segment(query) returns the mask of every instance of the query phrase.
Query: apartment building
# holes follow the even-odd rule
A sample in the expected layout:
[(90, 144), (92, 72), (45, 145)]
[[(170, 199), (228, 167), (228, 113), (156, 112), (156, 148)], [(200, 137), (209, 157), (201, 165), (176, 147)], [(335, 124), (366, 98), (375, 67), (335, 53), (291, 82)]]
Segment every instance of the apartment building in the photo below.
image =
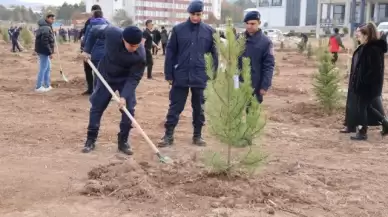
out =
[[(88, 11), (93, 4), (99, 4), (102, 8), (104, 15), (107, 19), (112, 20), (113, 17), (118, 10), (123, 9), (127, 12), (127, 15), (131, 17), (137, 24), (143, 24), (147, 19), (151, 19), (155, 23), (161, 25), (173, 25), (176, 23), (184, 21), (188, 18), (186, 9), (191, 0), (86, 0), (86, 7)], [(204, 0), (205, 7), (204, 8), (204, 19), (207, 19), (211, 12), (215, 17), (219, 19), (221, 15), (221, 0)]]

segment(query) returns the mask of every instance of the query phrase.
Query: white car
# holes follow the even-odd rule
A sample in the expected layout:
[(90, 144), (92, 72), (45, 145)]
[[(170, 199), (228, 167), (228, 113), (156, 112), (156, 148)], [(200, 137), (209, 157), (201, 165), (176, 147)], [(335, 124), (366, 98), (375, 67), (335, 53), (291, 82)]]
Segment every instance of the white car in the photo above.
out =
[(387, 39), (386, 37), (387, 40), (388, 38), (388, 34), (386, 34), (388, 31), (388, 22), (381, 22), (377, 27), (378, 32), (381, 33), (379, 32), (384, 32), (387, 36), (386, 35)]
[(273, 41), (282, 41), (284, 40), (284, 36), (282, 32), (278, 29), (264, 29), (265, 32), (267, 32), (267, 36)]

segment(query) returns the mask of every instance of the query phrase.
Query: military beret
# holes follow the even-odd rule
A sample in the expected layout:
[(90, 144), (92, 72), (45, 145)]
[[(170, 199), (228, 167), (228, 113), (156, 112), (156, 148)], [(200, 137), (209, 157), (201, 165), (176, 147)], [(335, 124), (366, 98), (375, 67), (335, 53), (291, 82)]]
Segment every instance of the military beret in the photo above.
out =
[(143, 33), (138, 27), (134, 26), (129, 26), (124, 29), (122, 34), (125, 41), (130, 44), (140, 44), (140, 43), (142, 40)]
[(190, 13), (202, 12), (204, 7), (204, 5), (203, 1), (199, 0), (195, 0), (191, 1), (187, 9), (187, 12)]
[(251, 11), (249, 12), (245, 15), (243, 23), (244, 22), (246, 22), (252, 20), (260, 20), (260, 13), (257, 11)]

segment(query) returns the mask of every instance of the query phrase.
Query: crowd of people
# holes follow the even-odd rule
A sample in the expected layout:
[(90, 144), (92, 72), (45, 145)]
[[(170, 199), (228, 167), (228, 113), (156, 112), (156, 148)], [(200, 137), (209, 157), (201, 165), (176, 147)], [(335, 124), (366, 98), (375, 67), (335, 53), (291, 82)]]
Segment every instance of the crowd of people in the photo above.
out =
[[(141, 30), (135, 26), (117, 27), (108, 22), (103, 15), (103, 11), (99, 5), (95, 5), (91, 8), (92, 16), (86, 23), (81, 34), (81, 47), (88, 90), (83, 94), (90, 94), (91, 107), (85, 145), (82, 151), (87, 153), (95, 149), (102, 115), (112, 98), (111, 94), (103, 84), (94, 74), (88, 60), (96, 67), (113, 90), (120, 93), (119, 109), (126, 107), (133, 116), (136, 104), (136, 89), (147, 68), (147, 78), (152, 79), (153, 56), (160, 49), (159, 42), (165, 55), (164, 70), (165, 80), (171, 85), (169, 97), (170, 102), (166, 117), (165, 132), (158, 146), (163, 147), (173, 146), (174, 140), (174, 131), (179, 121), (180, 114), (184, 109), (189, 91), (191, 92), (191, 102), (193, 110), (193, 127), (192, 144), (205, 147), (206, 143), (202, 134), (205, 118), (203, 107), (204, 101), (204, 92), (208, 78), (205, 71), (205, 64), (204, 55), (209, 52), (212, 56), (215, 68), (218, 68), (218, 55), (213, 36), (215, 30), (209, 25), (202, 22), (204, 4), (201, 0), (195, 0), (190, 2), (187, 9), (188, 15), (187, 21), (177, 24), (171, 30), (169, 34), (163, 26), (161, 32), (153, 27), (152, 19), (145, 21), (145, 30)], [(354, 53), (351, 71), (346, 111), (345, 128), (340, 132), (345, 133), (357, 132), (351, 139), (356, 140), (367, 140), (367, 127), (376, 124), (382, 125), (381, 135), (388, 135), (388, 122), (381, 105), (384, 68), (384, 54), (387, 50), (387, 45), (385, 41), (378, 38), (376, 27), (372, 24), (366, 24), (358, 28), (357, 35), (360, 45)], [(260, 14), (257, 10), (246, 13), (243, 21), (245, 25), (246, 48), (240, 58), (247, 57), (251, 59), (251, 72), (252, 86), (257, 100), (261, 103), (271, 86), (275, 62), (273, 44), (260, 28)], [(48, 14), (38, 22), (39, 26), (36, 32), (35, 51), (39, 55), (40, 65), (36, 87), (37, 92), (44, 92), (50, 89), (50, 61), (55, 49), (54, 33), (51, 26), (55, 18), (54, 14)], [(128, 140), (132, 126), (131, 121), (123, 112), (118, 137), (118, 150), (128, 155), (132, 155), (133, 151)], [(330, 41), (331, 46), (330, 50), (333, 54), (333, 64), (337, 61), (338, 46), (343, 47), (336, 34)], [(370, 122), (371, 117), (374, 122)]]

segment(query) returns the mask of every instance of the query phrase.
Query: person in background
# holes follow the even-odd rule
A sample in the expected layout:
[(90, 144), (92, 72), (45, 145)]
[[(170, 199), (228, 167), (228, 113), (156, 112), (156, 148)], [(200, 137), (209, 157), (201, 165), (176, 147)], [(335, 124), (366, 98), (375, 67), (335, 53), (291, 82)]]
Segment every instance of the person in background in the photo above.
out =
[[(93, 64), (97, 67), (104, 54), (105, 44), (105, 39), (103, 34), (99, 34), (100, 38), (94, 36), (95, 32), (96, 32), (100, 29), (105, 28), (109, 24), (107, 20), (103, 17), (103, 12), (99, 10), (95, 10), (93, 13), (93, 18), (91, 19), (89, 24), (85, 32), (84, 41), (84, 48), (83, 52), (88, 53), (86, 54), (91, 54), (91, 60)], [(94, 83), (90, 84), (88, 82), (88, 87), (94, 87), (98, 78), (94, 76)], [(93, 89), (90, 91), (93, 92)], [(90, 80), (87, 81), (90, 82)]]
[(143, 32), (144, 48), (145, 46), (146, 51), (147, 69), (147, 77), (148, 79), (152, 79), (152, 77), (153, 61), (152, 50), (155, 46), (158, 50), (160, 48), (154, 43), (152, 33), (153, 25), (152, 20), (148, 20), (145, 22), (146, 28)]
[(338, 53), (340, 50), (340, 46), (342, 49), (346, 49), (345, 48), (342, 42), (341, 37), (339, 33), (339, 29), (338, 28), (334, 28), (334, 34), (330, 36), (329, 43), (329, 49), (333, 56), (332, 57), (332, 64), (334, 64), (337, 62), (338, 58)]
[[(158, 47), (161, 39), (161, 34), (159, 30), (157, 29), (159, 28), (154, 28), (153, 32), (152, 30), (153, 41)], [(153, 47), (152, 52), (153, 55), (157, 55), (159, 48), (157, 47)]]
[[(83, 63), (85, 75), (87, 85), (87, 89), (86, 91), (81, 94), (83, 95), (88, 95), (92, 94), (93, 90), (93, 73), (91, 67), (85, 62)], [(79, 38), (81, 41), (81, 45), (80, 49), (82, 54), (84, 47), (84, 44), (85, 46), (83, 38), (89, 24), (90, 24), (90, 20), (94, 17), (90, 17), (85, 23), (85, 24), (79, 36)], [(92, 15), (94, 11), (98, 10), (102, 11), (101, 7), (98, 5), (93, 5), (91, 9)]]
[(346, 114), (348, 131), (353, 130), (356, 126), (361, 126), (356, 134), (350, 137), (353, 140), (367, 140), (367, 135), (368, 125), (370, 125), (370, 120), (374, 119), (378, 124), (382, 126), (381, 135), (384, 136), (388, 135), (388, 121), (385, 116), (381, 101), (384, 79), (384, 55), (387, 51), (387, 44), (384, 40), (379, 39), (376, 26), (372, 23), (368, 23), (358, 27), (356, 34), (360, 44), (353, 54), (350, 77), (349, 80), (349, 92), (351, 95), (353, 104), (349, 104), (349, 94), (348, 96), (347, 109), (349, 107), (355, 109), (353, 113)]
[(161, 28), (162, 30), (160, 34), (161, 36), (161, 41), (162, 45), (163, 55), (165, 55), (165, 51), (168, 40), (168, 35), (167, 31), (163, 25)]
[(205, 120), (203, 105), (205, 101), (204, 96), (204, 89), (206, 88), (208, 77), (205, 70), (206, 69), (204, 55), (207, 53), (211, 53), (214, 62), (215, 72), (218, 67), (218, 55), (213, 36), (215, 30), (210, 26), (202, 22), (204, 6), (203, 1), (195, 0), (190, 2), (187, 10), (189, 17), (186, 21), (173, 27), (170, 40), (168, 41), (165, 62), (165, 79), (171, 86), (169, 98), (170, 102), (169, 108), (166, 116), (165, 129), (165, 133), (158, 145), (160, 147), (165, 147), (173, 145), (174, 137), (174, 130), (179, 121), (179, 117), (185, 106), (189, 92), (191, 92), (191, 105), (193, 109), (193, 131), (192, 144), (198, 146), (205, 146), (206, 143), (202, 136), (202, 130)]
[(37, 29), (35, 41), (35, 51), (39, 58), (39, 70), (35, 90), (38, 92), (46, 92), (52, 89), (50, 82), (51, 61), (49, 60), (53, 58), (55, 41), (54, 37), (55, 37), (53, 32), (52, 25), (55, 19), (55, 14), (50, 13), (45, 16), (45, 18), (38, 21), (39, 28)]
[(19, 45), (18, 38), (19, 40), (20, 32), (22, 31), (22, 27), (20, 27), (16, 29), (13, 32), (12, 37), (11, 35), (12, 48), (12, 52), (16, 52), (16, 48), (20, 53), (22, 50)]

